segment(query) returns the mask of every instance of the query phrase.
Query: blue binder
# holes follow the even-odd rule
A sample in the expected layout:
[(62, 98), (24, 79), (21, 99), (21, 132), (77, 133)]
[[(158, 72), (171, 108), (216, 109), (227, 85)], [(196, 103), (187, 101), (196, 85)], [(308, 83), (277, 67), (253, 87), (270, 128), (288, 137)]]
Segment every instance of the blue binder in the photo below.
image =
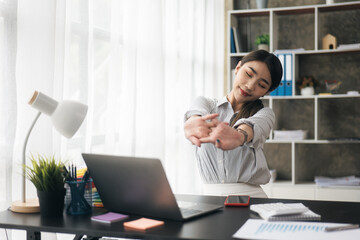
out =
[(284, 72), (285, 78), (285, 96), (290, 96), (294, 95), (292, 93), (293, 75), (293, 56), (290, 52), (290, 54), (285, 54), (285, 74)]
[(235, 43), (234, 38), (234, 33), (232, 28), (230, 28), (230, 34), (231, 48), (231, 53), (236, 53)]
[(276, 87), (276, 89), (271, 92), (270, 91), (270, 96), (277, 96), (278, 94), (278, 90)]
[(285, 64), (285, 54), (278, 54), (277, 56), (279, 59), (282, 65), (283, 69), (283, 75), (279, 85), (277, 89), (277, 96), (285, 96), (285, 76), (286, 72), (285, 74), (286, 69)]

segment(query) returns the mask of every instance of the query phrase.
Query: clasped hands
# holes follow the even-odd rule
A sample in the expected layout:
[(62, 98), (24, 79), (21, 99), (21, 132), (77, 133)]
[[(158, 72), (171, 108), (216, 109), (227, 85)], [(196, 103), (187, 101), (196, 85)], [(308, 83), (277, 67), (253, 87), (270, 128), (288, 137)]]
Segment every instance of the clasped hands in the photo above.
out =
[(201, 143), (213, 143), (218, 148), (225, 150), (230, 150), (235, 148), (239, 146), (243, 143), (242, 134), (240, 134), (226, 122), (221, 122), (216, 118), (220, 115), (216, 113), (217, 114), (210, 114), (203, 116), (192, 116), (185, 122), (184, 126), (184, 130), (186, 138), (193, 144), (199, 147), (201, 146)]

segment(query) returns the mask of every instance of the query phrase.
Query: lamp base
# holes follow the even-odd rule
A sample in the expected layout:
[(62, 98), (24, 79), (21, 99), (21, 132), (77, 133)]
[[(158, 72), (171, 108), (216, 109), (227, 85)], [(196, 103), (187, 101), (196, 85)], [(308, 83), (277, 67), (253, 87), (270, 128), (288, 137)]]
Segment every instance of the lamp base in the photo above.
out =
[(40, 212), (40, 208), (38, 199), (36, 198), (34, 199), (26, 199), (25, 202), (19, 201), (13, 202), (11, 207), (10, 210), (14, 212), (23, 213), (36, 213)]

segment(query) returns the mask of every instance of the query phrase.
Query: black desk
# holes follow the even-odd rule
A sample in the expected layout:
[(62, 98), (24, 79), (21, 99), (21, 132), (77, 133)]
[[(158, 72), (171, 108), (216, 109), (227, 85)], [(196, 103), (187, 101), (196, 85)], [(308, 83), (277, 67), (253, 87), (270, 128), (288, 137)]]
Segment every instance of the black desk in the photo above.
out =
[[(48, 232), (67, 233), (79, 235), (118, 237), (143, 239), (141, 238), (153, 239), (232, 239), (232, 235), (250, 218), (259, 218), (246, 207), (228, 207), (220, 211), (185, 222), (165, 221), (165, 225), (144, 232), (131, 230), (124, 230), (122, 222), (110, 224), (97, 223), (90, 220), (91, 214), (87, 215), (72, 216), (64, 214), (62, 218), (41, 218), (39, 214), (26, 214), (14, 213), (8, 210), (0, 213), (0, 228), (16, 229), (27, 230), (27, 239), (40, 239), (39, 231)], [(301, 202), (315, 212), (321, 215), (323, 222), (354, 223), (360, 224), (360, 203), (356, 202), (341, 202), (319, 201), (269, 199), (253, 198), (250, 203), (285, 202)], [(177, 199), (184, 200), (194, 199), (203, 202), (223, 204), (225, 197), (185, 195), (177, 195)], [(92, 214), (95, 215), (105, 211), (102, 209), (95, 209)], [(127, 220), (133, 220), (140, 216), (132, 216)]]

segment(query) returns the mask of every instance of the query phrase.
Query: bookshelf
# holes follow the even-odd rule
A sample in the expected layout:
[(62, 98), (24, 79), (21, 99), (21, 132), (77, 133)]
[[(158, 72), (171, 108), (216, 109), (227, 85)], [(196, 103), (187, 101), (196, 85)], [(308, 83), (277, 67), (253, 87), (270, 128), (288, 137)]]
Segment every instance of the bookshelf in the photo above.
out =
[[(233, 70), (242, 57), (251, 51), (256, 50), (255, 39), (257, 35), (267, 33), (270, 37), (269, 51), (281, 54), (290, 54), (292, 58), (291, 67), (291, 96), (267, 96), (263, 98), (264, 105), (271, 107), (277, 116), (274, 130), (295, 130), (300, 129), (308, 131), (307, 139), (294, 141), (290, 140), (275, 140), (272, 133), (264, 148), (268, 162), (269, 168), (277, 170), (278, 181), (262, 186), (270, 197), (354, 201), (360, 201), (360, 187), (334, 187), (320, 188), (314, 184), (314, 176), (320, 176), (339, 177), (353, 175), (360, 177), (360, 107), (360, 95), (347, 95), (349, 91), (360, 91), (360, 47), (351, 49), (338, 49), (326, 50), (322, 49), (322, 39), (328, 32), (337, 38), (337, 44), (347, 44), (360, 43), (360, 1), (351, 2), (278, 8), (240, 10), (228, 11), (228, 33), (230, 37), (230, 27), (237, 28), (240, 47), (237, 52), (229, 52), (228, 57), (228, 70), (227, 85), (230, 92), (233, 79)], [(308, 96), (302, 96), (296, 82), (304, 76), (313, 76), (319, 83), (314, 95)], [(318, 95), (326, 91), (324, 80), (336, 80), (341, 82), (340, 88), (336, 94), (328, 95)], [(231, 51), (230, 40), (227, 48)]]

